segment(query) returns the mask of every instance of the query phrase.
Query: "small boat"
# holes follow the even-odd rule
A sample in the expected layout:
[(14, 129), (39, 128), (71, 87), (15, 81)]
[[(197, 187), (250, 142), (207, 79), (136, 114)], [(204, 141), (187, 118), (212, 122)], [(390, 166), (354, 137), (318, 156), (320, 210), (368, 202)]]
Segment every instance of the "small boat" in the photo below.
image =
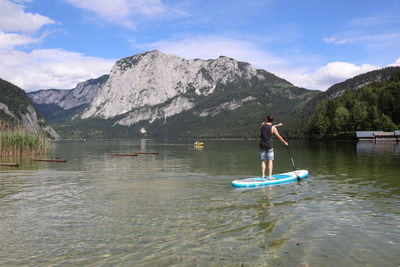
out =
[(204, 142), (196, 141), (194, 144), (195, 147), (203, 147), (204, 146)]

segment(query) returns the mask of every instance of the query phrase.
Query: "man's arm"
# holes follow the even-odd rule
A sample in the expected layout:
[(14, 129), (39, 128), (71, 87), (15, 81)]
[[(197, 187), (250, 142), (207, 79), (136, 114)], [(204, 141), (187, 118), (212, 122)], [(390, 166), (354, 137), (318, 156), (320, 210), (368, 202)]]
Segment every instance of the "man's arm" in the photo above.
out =
[(288, 146), (288, 144), (281, 136), (276, 128), (277, 127), (273, 127), (272, 129), (272, 133), (276, 135), (275, 136), (285, 145)]
[[(283, 123), (279, 123), (271, 126), (275, 127), (283, 126)], [(262, 125), (266, 124), (266, 122), (263, 122)]]

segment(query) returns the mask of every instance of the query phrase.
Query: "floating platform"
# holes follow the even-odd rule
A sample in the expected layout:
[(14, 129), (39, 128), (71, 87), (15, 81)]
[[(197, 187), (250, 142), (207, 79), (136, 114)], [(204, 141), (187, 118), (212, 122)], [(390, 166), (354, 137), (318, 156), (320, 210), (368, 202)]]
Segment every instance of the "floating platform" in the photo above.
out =
[(19, 164), (15, 163), (0, 163), (0, 166), (11, 167), (19, 167)]
[(68, 160), (60, 159), (33, 159), (33, 161), (46, 162), (53, 162), (66, 163), (67, 161)]
[(128, 154), (114, 153), (109, 153), (105, 155), (112, 156), (128, 156), (135, 157), (139, 155), (135, 153), (136, 154)]

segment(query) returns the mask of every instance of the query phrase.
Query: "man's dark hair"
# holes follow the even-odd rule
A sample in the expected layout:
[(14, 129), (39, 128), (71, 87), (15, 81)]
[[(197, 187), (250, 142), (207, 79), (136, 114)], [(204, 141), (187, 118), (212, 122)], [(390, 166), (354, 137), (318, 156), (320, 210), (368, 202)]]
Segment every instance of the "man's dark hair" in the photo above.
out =
[(267, 121), (272, 123), (274, 119), (272, 116), (268, 115), (267, 117)]

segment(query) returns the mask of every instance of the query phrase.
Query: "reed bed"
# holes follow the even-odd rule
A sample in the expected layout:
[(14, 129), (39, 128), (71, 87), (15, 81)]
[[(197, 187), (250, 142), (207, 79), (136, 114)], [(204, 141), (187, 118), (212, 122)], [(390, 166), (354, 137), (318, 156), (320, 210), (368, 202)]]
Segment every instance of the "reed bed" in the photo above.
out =
[(17, 130), (15, 131), (0, 131), (0, 156), (15, 156), (30, 155), (43, 154), (49, 152), (50, 147), (50, 143), (48, 138), (44, 135), (30, 132), (22, 130)]

